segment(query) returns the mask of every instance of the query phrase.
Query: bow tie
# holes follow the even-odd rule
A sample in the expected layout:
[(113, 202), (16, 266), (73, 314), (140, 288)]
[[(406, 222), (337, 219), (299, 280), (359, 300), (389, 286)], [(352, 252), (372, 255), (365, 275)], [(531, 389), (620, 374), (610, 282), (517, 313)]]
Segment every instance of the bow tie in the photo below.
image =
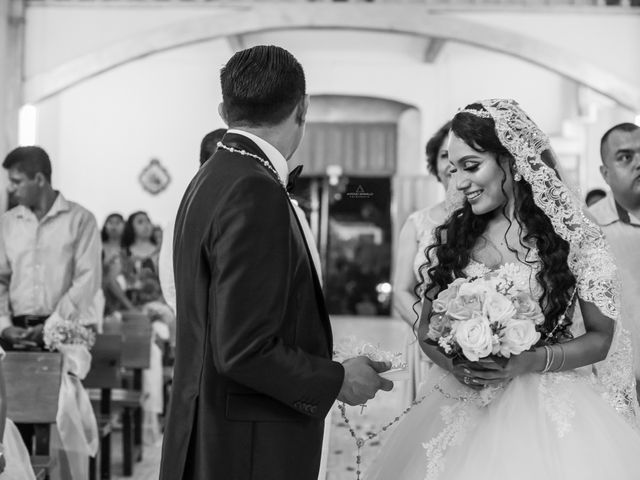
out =
[(295, 184), (302, 171), (303, 167), (302, 165), (299, 165), (289, 172), (287, 185), (286, 189), (288, 193), (291, 193), (295, 187)]

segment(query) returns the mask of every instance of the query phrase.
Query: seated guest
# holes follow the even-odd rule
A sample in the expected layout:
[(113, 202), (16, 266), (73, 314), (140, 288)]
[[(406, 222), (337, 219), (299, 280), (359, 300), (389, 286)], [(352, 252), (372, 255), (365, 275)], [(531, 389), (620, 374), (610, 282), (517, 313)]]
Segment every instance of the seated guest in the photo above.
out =
[(125, 223), (123, 216), (118, 213), (112, 213), (107, 216), (101, 231), (102, 251), (103, 262), (110, 262), (113, 258), (122, 254), (122, 240)]
[(48, 154), (38, 146), (18, 147), (9, 153), (2, 164), (8, 170), (9, 194), (18, 205), (0, 216), (0, 340), (6, 348), (20, 348), (41, 346), (43, 325), (49, 316), (55, 313), (61, 318), (86, 324), (99, 322), (94, 303), (98, 299), (101, 280), (101, 249), (99, 233), (94, 216), (82, 206), (68, 200), (58, 191), (53, 189), (51, 181), (52, 169)]
[(122, 238), (125, 224), (124, 219), (119, 213), (113, 213), (108, 215), (101, 231), (102, 249), (102, 266), (103, 270), (102, 283), (105, 300), (105, 306), (104, 311), (105, 317), (109, 318), (116, 312), (122, 310), (132, 310), (136, 308), (126, 295), (124, 291), (125, 286), (126, 286), (123, 273), (122, 263), (124, 252), (122, 245)]
[(601, 200), (606, 197), (606, 192), (599, 188), (595, 188), (587, 192), (585, 199), (585, 202), (588, 207), (590, 207)]
[(139, 306), (147, 302), (161, 298), (161, 292), (158, 277), (158, 262), (159, 248), (153, 235), (153, 226), (146, 212), (139, 211), (130, 215), (125, 225), (122, 240), (125, 261), (124, 272), (127, 282), (128, 294), (134, 305)]
[(129, 216), (125, 225), (122, 242), (125, 253), (125, 273), (129, 288), (128, 292), (133, 304), (149, 316), (153, 329), (150, 368), (143, 371), (143, 390), (145, 397), (143, 408), (145, 412), (145, 442), (154, 443), (159, 437), (159, 428), (158, 417), (164, 410), (162, 359), (163, 355), (160, 346), (169, 340), (169, 325), (174, 324), (174, 314), (163, 300), (158, 273), (158, 258), (160, 245), (156, 244), (158, 237), (154, 235), (154, 227), (145, 211), (138, 211)]

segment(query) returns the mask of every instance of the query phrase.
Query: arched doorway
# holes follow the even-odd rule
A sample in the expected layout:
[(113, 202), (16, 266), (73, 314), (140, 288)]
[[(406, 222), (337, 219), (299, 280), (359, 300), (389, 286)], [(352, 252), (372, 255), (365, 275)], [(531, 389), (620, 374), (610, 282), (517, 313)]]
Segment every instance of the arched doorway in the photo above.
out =
[(414, 121), (407, 125), (402, 120), (403, 114), (413, 108), (409, 105), (387, 99), (333, 95), (312, 95), (305, 139), (295, 159), (304, 165), (303, 177), (296, 183), (294, 198), (306, 213), (320, 251), (325, 289), (329, 313), (336, 315), (389, 315), (391, 306), (391, 268), (395, 235), (394, 227), (396, 212), (392, 209), (393, 187), (398, 163), (412, 160), (401, 158), (406, 154), (398, 148), (399, 143), (407, 144), (419, 137), (420, 124)]

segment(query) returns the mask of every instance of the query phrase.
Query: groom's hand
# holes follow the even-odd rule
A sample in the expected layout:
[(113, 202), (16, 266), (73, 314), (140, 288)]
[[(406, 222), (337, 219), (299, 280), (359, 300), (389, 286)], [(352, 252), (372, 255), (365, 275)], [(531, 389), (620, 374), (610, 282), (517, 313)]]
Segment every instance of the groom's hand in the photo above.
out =
[(388, 370), (392, 365), (388, 362), (379, 362), (373, 361), (366, 357), (362, 356), (348, 359), (342, 363), (345, 373), (342, 387), (338, 395), (338, 400), (351, 405), (360, 405), (373, 398), (378, 390), (383, 390), (388, 391), (392, 389), (394, 383), (389, 380), (381, 377), (377, 374)]

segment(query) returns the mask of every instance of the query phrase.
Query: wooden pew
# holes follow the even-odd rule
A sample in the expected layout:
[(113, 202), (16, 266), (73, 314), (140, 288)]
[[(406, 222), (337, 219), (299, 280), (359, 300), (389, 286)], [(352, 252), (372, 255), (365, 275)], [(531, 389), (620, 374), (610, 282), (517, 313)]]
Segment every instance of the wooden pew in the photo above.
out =
[[(121, 375), (122, 336), (118, 334), (98, 334), (96, 338), (96, 342), (92, 350), (92, 362), (91, 369), (83, 382), (85, 388), (89, 389), (89, 394), (92, 400), (99, 400), (99, 407), (97, 417), (100, 440), (100, 460), (99, 464), (101, 480), (109, 480), (111, 476), (111, 405), (112, 389), (120, 388), (122, 380)], [(90, 480), (95, 480), (97, 463), (93, 457), (90, 461)]]
[(49, 466), (50, 468), (51, 461), (49, 456), (31, 456), (31, 464), (35, 474), (36, 480), (46, 480), (48, 473)]
[[(151, 322), (147, 314), (137, 312), (126, 311), (122, 313), (122, 328), (123, 344), (122, 367), (132, 370), (133, 374), (131, 389), (136, 392), (142, 393), (142, 371), (150, 367), (152, 329)], [(139, 462), (142, 458), (143, 446), (143, 410), (141, 404), (133, 411), (134, 436), (133, 441), (136, 451), (134, 456)]]
[(47, 472), (51, 464), (49, 445), (51, 426), (55, 425), (56, 421), (62, 374), (62, 357), (61, 353), (43, 352), (7, 352), (2, 366), (6, 384), (7, 404), (7, 417), (16, 423), (33, 424), (35, 429), (34, 445), (27, 445), (33, 455), (32, 460), (36, 474), (41, 475)]
[[(127, 388), (115, 388), (111, 390), (111, 406), (115, 409), (122, 409), (123, 415), (123, 476), (132, 476), (134, 457), (137, 461), (142, 459), (142, 443), (143, 416), (142, 405), (143, 401), (142, 384), (142, 370), (150, 366), (152, 326), (149, 317), (145, 314), (133, 311), (123, 311), (122, 316), (122, 322), (104, 326), (104, 331), (121, 336), (122, 340), (121, 361), (121, 366), (131, 371), (130, 381), (125, 377), (122, 383)], [(99, 401), (96, 393), (92, 391), (92, 401)]]

